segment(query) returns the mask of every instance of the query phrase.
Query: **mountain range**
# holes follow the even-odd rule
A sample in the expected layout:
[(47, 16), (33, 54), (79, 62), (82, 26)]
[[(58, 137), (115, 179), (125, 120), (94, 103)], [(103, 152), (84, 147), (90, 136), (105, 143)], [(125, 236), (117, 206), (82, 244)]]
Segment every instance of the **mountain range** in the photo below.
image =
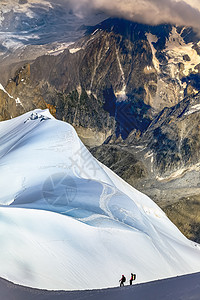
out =
[[(199, 113), (200, 109), (199, 94), (200, 47), (198, 34), (191, 28), (169, 25), (163, 25), (151, 26), (114, 18), (109, 18), (95, 26), (87, 25), (79, 28), (86, 34), (73, 44), (63, 46), (63, 42), (55, 44), (47, 44), (48, 38), (44, 43), (42, 53), (38, 52), (36, 59), (34, 50), (35, 45), (25, 46), (29, 54), (24, 61), (13, 62), (12, 72), (13, 76), (0, 89), (0, 119), (5, 120), (15, 117), (36, 108), (44, 109), (48, 108), (55, 117), (74, 126), (80, 138), (96, 158), (105, 164), (130, 184), (149, 196), (161, 206), (176, 225), (191, 239), (199, 242), (199, 203), (200, 199), (199, 180)], [(18, 48), (13, 52), (15, 61), (16, 51), (21, 53), (22, 49)], [(10, 73), (5, 72), (7, 80)]]

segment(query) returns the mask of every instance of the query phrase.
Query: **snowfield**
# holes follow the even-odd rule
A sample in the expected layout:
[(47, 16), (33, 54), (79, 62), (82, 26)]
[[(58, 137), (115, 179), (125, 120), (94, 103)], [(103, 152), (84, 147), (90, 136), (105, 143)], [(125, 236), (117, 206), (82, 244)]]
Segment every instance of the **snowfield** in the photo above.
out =
[(130, 186), (92, 156), (79, 139), (73, 127), (52, 117), (48, 111), (35, 110), (14, 119), (6, 121), (0, 123), (0, 237), (0, 277), (7, 279), (15, 283), (35, 288), (54, 290), (74, 290), (103, 288), (117, 286), (122, 273), (128, 278), (132, 272), (137, 274), (137, 283), (146, 282), (200, 271), (200, 246), (186, 239), (181, 233), (169, 220), (161, 209), (150, 199)]

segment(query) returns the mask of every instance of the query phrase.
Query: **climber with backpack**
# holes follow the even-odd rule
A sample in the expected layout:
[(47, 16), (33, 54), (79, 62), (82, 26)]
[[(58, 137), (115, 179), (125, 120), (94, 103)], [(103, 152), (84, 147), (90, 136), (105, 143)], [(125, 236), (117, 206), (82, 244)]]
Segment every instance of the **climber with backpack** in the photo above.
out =
[(130, 285), (132, 285), (132, 283), (135, 279), (136, 281), (136, 274), (131, 273)]
[(126, 282), (126, 278), (123, 274), (122, 277), (119, 281), (120, 283), (120, 287), (125, 285), (123, 284)]

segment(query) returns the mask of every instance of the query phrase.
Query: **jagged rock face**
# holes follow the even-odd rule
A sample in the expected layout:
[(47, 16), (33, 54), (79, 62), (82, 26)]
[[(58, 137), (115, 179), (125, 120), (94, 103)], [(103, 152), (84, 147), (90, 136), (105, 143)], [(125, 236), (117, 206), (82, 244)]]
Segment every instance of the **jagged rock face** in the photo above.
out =
[(110, 140), (108, 144), (97, 148), (92, 149), (92, 154), (98, 159), (104, 163), (129, 183), (149, 196), (156, 201), (187, 237), (199, 241), (200, 237), (199, 226), (199, 218), (195, 217), (200, 214), (199, 200), (200, 190), (200, 180), (199, 176), (200, 166), (200, 136), (199, 132), (200, 112), (200, 94), (188, 97), (172, 108), (166, 108), (159, 114), (154, 119), (148, 128), (143, 134), (139, 136), (133, 131), (125, 141), (119, 140)]
[(37, 88), (33, 88), (30, 84), (29, 80), (30, 72), (30, 66), (28, 65), (22, 69), (13, 80), (10, 80), (5, 89), (0, 85), (0, 100), (1, 104), (0, 117), (1, 120), (6, 120), (17, 116), (22, 114), (30, 109), (40, 107), (44, 109), (49, 108), (54, 115), (53, 107), (47, 104), (42, 97), (40, 92)]
[[(200, 135), (199, 131), (200, 115), (200, 92), (195, 96), (191, 96), (186, 98), (175, 106), (170, 108), (166, 108), (157, 115), (143, 134), (138, 135), (134, 130), (125, 141), (113, 139), (109, 140), (107, 145), (103, 145), (102, 147), (107, 147), (108, 151), (113, 145), (116, 147), (116, 151), (123, 151), (128, 157), (130, 154), (134, 155), (137, 161), (142, 161), (147, 171), (144, 173), (146, 178), (150, 178), (160, 182), (169, 182), (175, 179), (183, 177), (187, 171), (199, 171), (200, 151)], [(96, 153), (95, 148), (94, 152), (100, 160), (102, 158), (97, 153), (101, 153), (99, 149)], [(113, 163), (108, 163), (111, 168)]]
[(145, 133), (142, 138), (143, 142), (147, 144), (149, 149), (151, 149), (153, 157), (154, 157), (153, 166), (158, 176), (170, 176), (174, 172), (181, 169), (188, 168), (199, 163), (200, 157), (200, 145), (199, 143), (200, 139), (199, 126), (200, 116), (199, 112), (200, 108), (200, 93), (196, 96), (187, 98), (172, 108), (166, 108), (159, 114), (151, 124)]
[[(0, 104), (1, 110), (0, 117), (0, 121), (8, 120), (9, 119), (13, 117), (11, 116), (16, 116), (21, 114), (22, 112), (21, 107), (16, 105), (16, 101), (8, 96), (4, 91), (0, 90)], [(12, 113), (9, 112), (13, 111), (12, 112)]]
[[(142, 83), (156, 80), (155, 74), (145, 74), (140, 72), (146, 64), (150, 64), (152, 59), (151, 50), (147, 41), (138, 41), (134, 43), (123, 38), (122, 36), (107, 32), (100, 32), (89, 37), (89, 39), (82, 41), (83, 45), (81, 51), (79, 45), (64, 52), (61, 56), (55, 57), (42, 57), (37, 59), (31, 66), (31, 81), (37, 85), (38, 83), (43, 89), (44, 96), (47, 91), (44, 84), (47, 82), (57, 90), (67, 95), (72, 92), (78, 93), (89, 99), (90, 103), (97, 102), (107, 118), (108, 114), (116, 119), (117, 123), (116, 131), (125, 138), (131, 130), (136, 128), (142, 131), (149, 124), (151, 117), (151, 111), (149, 106), (145, 104), (142, 100), (145, 96), (145, 91)], [(62, 118), (66, 119), (66, 115), (69, 115), (67, 110), (60, 112), (58, 105), (58, 113), (63, 114)], [(84, 127), (87, 124), (76, 124)], [(129, 118), (127, 120), (127, 114), (129, 114)], [(141, 60), (141, 54), (144, 59)]]
[[(41, 109), (49, 108), (52, 114), (61, 120), (70, 122), (76, 129), (82, 139), (88, 146), (101, 145), (112, 133), (112, 129), (114, 122), (110, 117), (108, 112), (105, 112), (100, 102), (93, 96), (88, 96), (85, 90), (75, 90), (67, 94), (58, 91), (55, 87), (51, 86), (47, 83), (41, 88), (39, 85), (33, 85), (30, 78), (30, 73), (31, 71), (30, 64), (28, 64), (18, 72), (14, 79), (9, 81), (5, 89), (11, 94), (4, 93), (8, 103), (12, 102), (15, 103), (14, 110), (10, 105), (7, 111), (7, 115), (5, 116), (3, 105), (0, 113), (1, 119), (8, 119), (17, 115), (38, 107), (43, 108)], [(16, 106), (21, 109), (16, 114)]]
[[(186, 29), (169, 25), (151, 26), (143, 25), (117, 19), (109, 19), (96, 26), (88, 28), (88, 35), (71, 46), (60, 55), (47, 55), (37, 58), (30, 66), (30, 73), (26, 79), (31, 89), (37, 89), (37, 93), (49, 104), (55, 106), (58, 118), (69, 122), (79, 129), (86, 138), (88, 145), (95, 145), (94, 139), (83, 130), (89, 128), (94, 136), (99, 132), (101, 136), (99, 144), (112, 133), (125, 140), (133, 129), (141, 132), (145, 132), (155, 115), (165, 107), (171, 107), (183, 100), (185, 96), (197, 93), (200, 87), (199, 82), (200, 49), (195, 34), (191, 35)], [(18, 82), (18, 92), (21, 86), (24, 91), (24, 82)], [(29, 99), (29, 93), (25, 94), (31, 106), (32, 99)], [(94, 140), (90, 143), (89, 139)]]
[[(109, 19), (89, 30), (90, 33), (95, 29), (114, 33), (121, 36), (135, 45), (140, 45), (140, 42), (144, 46), (146, 42), (151, 49), (151, 55), (147, 55), (151, 60), (144, 59), (143, 53), (137, 51), (140, 56), (136, 57), (136, 63), (138, 58), (143, 61), (143, 65), (141, 65), (139, 70), (137, 69), (135, 74), (142, 85), (145, 91), (145, 96), (143, 97), (143, 101), (158, 111), (162, 110), (165, 107), (170, 107), (183, 100), (186, 95), (192, 95), (199, 91), (199, 67), (200, 59), (199, 36), (190, 28), (182, 28), (169, 25), (149, 26), (116, 19)], [(129, 76), (126, 72), (126, 67), (125, 70), (125, 76), (128, 93), (126, 94), (132, 94), (134, 86), (129, 80)], [(152, 74), (152, 80), (147, 81), (144, 75)]]
[(114, 145), (103, 145), (100, 147), (96, 147), (92, 149), (91, 148), (91, 153), (98, 158), (101, 162), (107, 166), (108, 166), (117, 174), (125, 180), (125, 181), (134, 186), (135, 182), (137, 182), (137, 180), (144, 179), (148, 174), (147, 170), (143, 162), (136, 158), (136, 156), (130, 151), (124, 151), (124, 149), (116, 146)]

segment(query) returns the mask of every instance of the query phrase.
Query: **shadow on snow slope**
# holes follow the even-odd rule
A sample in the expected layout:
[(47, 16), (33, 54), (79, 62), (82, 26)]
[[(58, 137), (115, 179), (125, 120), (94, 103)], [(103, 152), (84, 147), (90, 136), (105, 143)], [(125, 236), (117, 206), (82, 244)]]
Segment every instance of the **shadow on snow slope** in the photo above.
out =
[(34, 289), (29, 288), (16, 285), (3, 279), (0, 279), (0, 299), (13, 300), (27, 300), (25, 299), (34, 300), (34, 299), (41, 300), (49, 300), (53, 299), (64, 300), (72, 300), (76, 299), (81, 300), (87, 299), (88, 300), (128, 300), (132, 299), (143, 300), (160, 300), (158, 299), (167, 300), (200, 300), (200, 272), (195, 274), (187, 275), (168, 279), (141, 284), (119, 288), (96, 290), (64, 292), (65, 291), (50, 291)]

